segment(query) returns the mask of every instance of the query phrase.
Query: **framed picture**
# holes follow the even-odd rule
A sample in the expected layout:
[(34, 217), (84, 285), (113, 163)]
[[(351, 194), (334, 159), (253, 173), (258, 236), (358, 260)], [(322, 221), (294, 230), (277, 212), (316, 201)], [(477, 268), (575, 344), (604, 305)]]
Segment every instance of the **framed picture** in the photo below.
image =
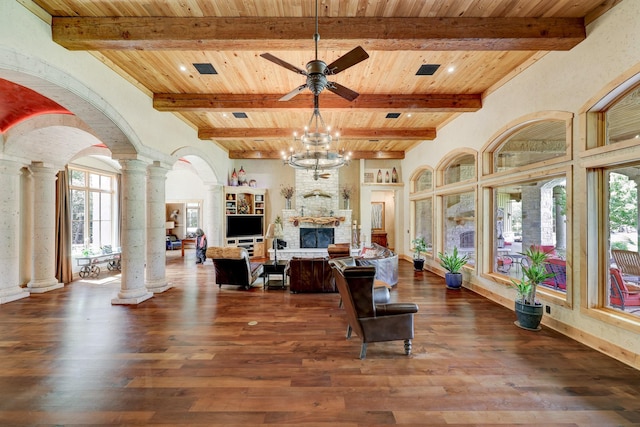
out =
[(372, 171), (365, 171), (364, 176), (364, 182), (367, 183), (373, 183), (374, 181), (374, 172)]
[(384, 202), (371, 202), (371, 226), (372, 230), (385, 230), (384, 207)]

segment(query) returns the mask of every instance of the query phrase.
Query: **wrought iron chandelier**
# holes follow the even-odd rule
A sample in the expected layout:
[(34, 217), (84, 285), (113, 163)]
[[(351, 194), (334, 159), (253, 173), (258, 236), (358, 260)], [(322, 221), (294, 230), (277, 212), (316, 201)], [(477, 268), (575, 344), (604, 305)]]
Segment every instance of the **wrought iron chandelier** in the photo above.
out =
[(317, 180), (320, 175), (320, 171), (325, 170), (336, 169), (349, 164), (351, 153), (345, 153), (344, 150), (336, 150), (332, 151), (331, 146), (332, 142), (338, 142), (340, 136), (337, 132), (332, 135), (330, 127), (326, 125), (320, 113), (319, 108), (318, 95), (314, 96), (314, 106), (313, 113), (301, 136), (294, 132), (293, 139), (294, 143), (302, 147), (296, 152), (295, 147), (290, 148), (289, 153), (282, 152), (284, 162), (290, 166), (297, 169), (305, 169), (314, 171), (314, 178)]

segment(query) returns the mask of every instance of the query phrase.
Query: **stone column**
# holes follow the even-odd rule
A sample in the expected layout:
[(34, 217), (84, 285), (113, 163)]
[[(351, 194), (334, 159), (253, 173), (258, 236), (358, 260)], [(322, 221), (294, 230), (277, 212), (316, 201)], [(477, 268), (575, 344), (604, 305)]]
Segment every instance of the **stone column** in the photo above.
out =
[(63, 287), (64, 283), (59, 283), (55, 275), (56, 256), (55, 247), (56, 179), (57, 169), (45, 166), (40, 162), (34, 162), (30, 168), (33, 179), (33, 191), (31, 197), (33, 209), (32, 250), (32, 268), (31, 279), (27, 285), (31, 293), (42, 293)]
[(206, 190), (203, 211), (203, 228), (206, 235), (207, 235), (208, 246), (224, 246), (224, 238), (223, 233), (224, 227), (222, 222), (224, 209), (222, 205), (223, 193), (223, 186), (216, 184), (210, 184), (206, 186)]
[(556, 228), (555, 227), (556, 235), (556, 241), (555, 243), (556, 249), (562, 250), (566, 250), (566, 216), (563, 212), (563, 209), (566, 209), (566, 202), (563, 207), (561, 203), (562, 198), (565, 193), (564, 191), (564, 187), (560, 186), (556, 186), (553, 190), (555, 220)]
[(159, 162), (155, 162), (147, 167), (147, 197), (146, 201), (147, 207), (147, 219), (146, 278), (145, 283), (147, 290), (153, 292), (154, 294), (163, 292), (173, 287), (171, 284), (167, 283), (165, 275), (166, 271), (166, 244), (165, 215), (165, 186), (166, 176), (168, 169), (160, 166)]
[(19, 176), (22, 165), (16, 162), (0, 159), (0, 234), (2, 238), (0, 242), (0, 305), (30, 296), (31, 295), (19, 286), (19, 216), (20, 212), (19, 207)]
[(143, 160), (131, 159), (129, 160), (120, 160), (122, 167), (122, 189), (122, 205), (121, 209), (122, 221), (121, 241), (122, 247), (121, 274), (121, 289), (116, 298), (112, 299), (111, 304), (138, 304), (150, 298), (154, 295), (146, 289), (144, 281), (146, 232), (145, 196), (146, 164)]

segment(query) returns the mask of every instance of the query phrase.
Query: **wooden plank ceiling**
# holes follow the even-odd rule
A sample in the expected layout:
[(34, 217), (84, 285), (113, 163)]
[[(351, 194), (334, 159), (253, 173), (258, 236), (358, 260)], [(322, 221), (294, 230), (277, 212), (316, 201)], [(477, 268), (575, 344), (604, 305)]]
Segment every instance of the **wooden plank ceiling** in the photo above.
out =
[[(619, 0), (362, 0), (319, 0), (318, 58), (329, 64), (359, 45), (367, 51), (369, 58), (328, 79), (361, 94), (350, 102), (325, 89), (319, 96), (320, 111), (325, 122), (341, 132), (338, 148), (354, 152), (354, 158), (404, 158), (405, 152), (422, 141), (435, 139), (438, 129), (458, 114), (471, 114), (482, 107), (482, 98), (549, 51), (570, 49), (586, 38), (585, 25), (614, 6)], [(313, 95), (308, 89), (287, 102), (278, 99), (304, 83), (307, 78), (259, 56), (266, 52), (301, 69), (315, 57), (315, 0), (130, 0), (123, 2), (80, 0), (32, 0), (52, 16), (53, 40), (71, 50), (89, 50), (152, 97), (155, 109), (176, 114), (193, 127), (200, 137), (221, 145), (234, 158), (277, 158), (292, 145), (292, 132), (305, 126), (313, 112)], [(200, 74), (193, 64), (212, 64), (217, 74)], [(422, 65), (438, 65), (434, 75), (415, 75)]]

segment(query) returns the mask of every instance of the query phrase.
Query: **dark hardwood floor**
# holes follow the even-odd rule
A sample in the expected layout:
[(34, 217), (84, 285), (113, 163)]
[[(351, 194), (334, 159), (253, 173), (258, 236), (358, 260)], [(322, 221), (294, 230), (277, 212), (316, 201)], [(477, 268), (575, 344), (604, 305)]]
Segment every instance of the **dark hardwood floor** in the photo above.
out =
[(536, 333), (514, 327), (514, 313), (467, 290), (446, 290), (443, 279), (427, 272), (414, 274), (411, 263), (401, 261), (399, 286), (392, 293), (392, 301), (418, 302), (412, 356), (404, 356), (402, 342), (370, 343), (366, 360), (359, 360), (360, 343), (357, 337), (345, 340), (346, 322), (337, 294), (293, 294), (281, 290), (243, 289), (213, 286), (213, 264), (196, 265), (193, 249), (183, 259), (178, 251), (168, 253), (168, 278), (176, 287), (137, 306), (112, 306), (110, 302), (120, 288), (116, 277), (103, 273), (98, 281), (75, 282), (63, 288), (0, 306), (0, 426), (99, 426), (122, 425), (194, 426), (409, 426), (440, 425), (621, 426), (640, 425), (640, 372), (546, 328)]

